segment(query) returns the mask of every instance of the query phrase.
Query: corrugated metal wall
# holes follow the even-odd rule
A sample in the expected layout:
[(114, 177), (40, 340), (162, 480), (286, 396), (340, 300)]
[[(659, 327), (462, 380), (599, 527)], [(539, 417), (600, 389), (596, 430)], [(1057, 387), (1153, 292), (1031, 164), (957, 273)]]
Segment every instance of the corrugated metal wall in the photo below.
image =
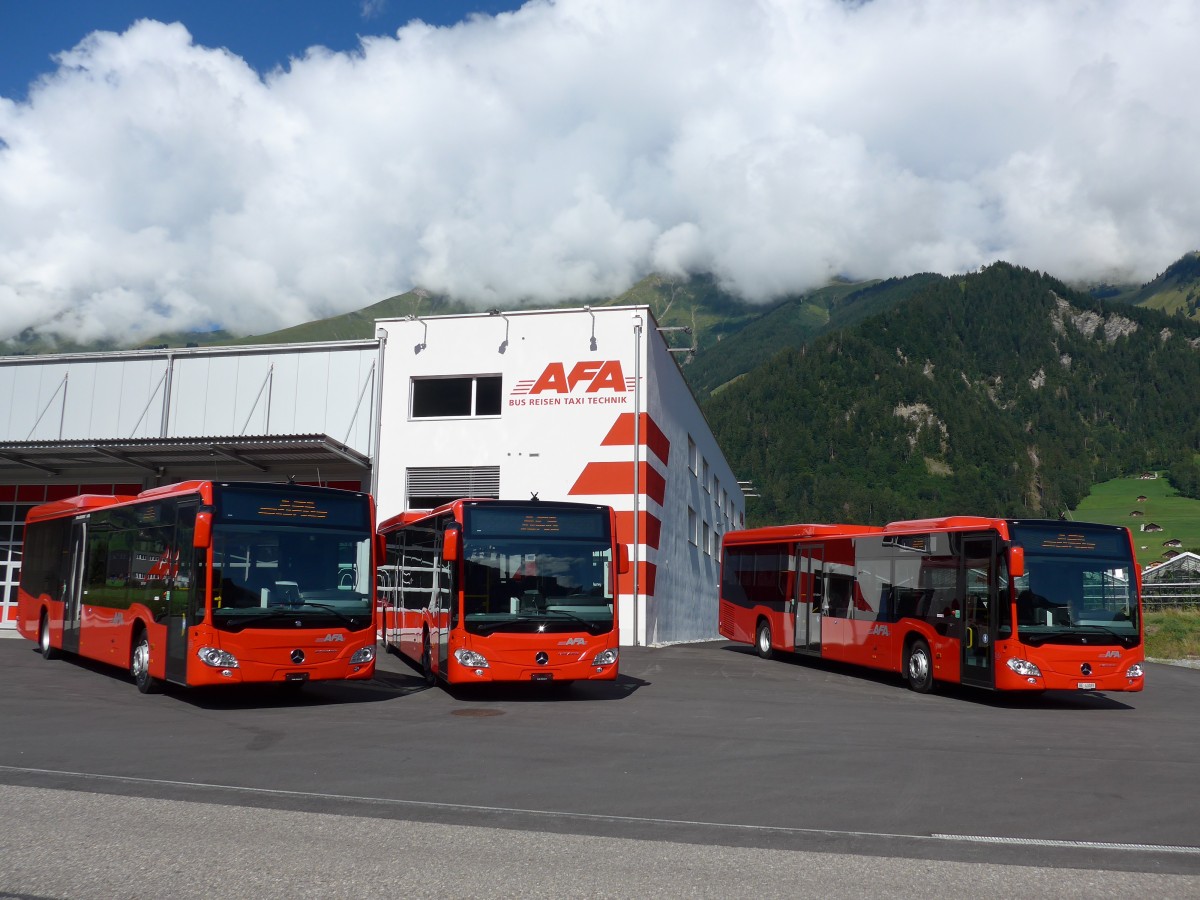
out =
[(105, 354), (0, 358), (0, 442), (211, 436), (325, 434), (366, 455), (371, 455), (374, 428), (373, 409), (378, 345), (373, 340), (316, 345), (275, 345), (262, 347), (119, 352)]

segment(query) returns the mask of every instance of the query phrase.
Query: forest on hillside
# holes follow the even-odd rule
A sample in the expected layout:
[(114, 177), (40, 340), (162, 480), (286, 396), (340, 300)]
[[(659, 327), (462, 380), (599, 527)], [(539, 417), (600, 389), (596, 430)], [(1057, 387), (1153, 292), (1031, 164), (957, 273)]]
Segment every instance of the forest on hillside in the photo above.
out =
[(1042, 274), (998, 262), (982, 272), (957, 277), (923, 276), (919, 291), (859, 323), (785, 349), (703, 401), (705, 413), (734, 470), (752, 480), (760, 496), (748, 505), (753, 524), (793, 521), (877, 522), (935, 515), (1056, 516), (1077, 505), (1093, 483), (1147, 469), (1163, 469), (1181, 494), (1200, 498), (1200, 404), (1200, 324), (1147, 309), (1106, 303)]

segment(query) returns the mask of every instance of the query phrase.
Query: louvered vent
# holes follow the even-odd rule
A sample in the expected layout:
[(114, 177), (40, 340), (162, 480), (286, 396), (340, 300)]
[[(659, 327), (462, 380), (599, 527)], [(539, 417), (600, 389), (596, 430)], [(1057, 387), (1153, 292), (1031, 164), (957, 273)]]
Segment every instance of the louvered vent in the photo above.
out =
[(408, 468), (406, 475), (406, 492), (409, 508), (432, 508), (446, 502), (465, 497), (488, 498), (499, 498), (500, 466), (480, 466), (476, 467), (430, 467)]

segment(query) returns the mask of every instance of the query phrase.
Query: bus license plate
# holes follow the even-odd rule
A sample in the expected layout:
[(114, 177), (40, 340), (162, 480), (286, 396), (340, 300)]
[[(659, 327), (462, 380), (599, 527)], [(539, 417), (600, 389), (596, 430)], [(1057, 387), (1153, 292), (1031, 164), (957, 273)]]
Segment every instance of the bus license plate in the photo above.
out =
[(553, 673), (533, 673), (530, 680), (537, 681), (553, 681)]
[(1079, 682), (1076, 687), (1080, 690), (1096, 690), (1096, 683), (1092, 682)]

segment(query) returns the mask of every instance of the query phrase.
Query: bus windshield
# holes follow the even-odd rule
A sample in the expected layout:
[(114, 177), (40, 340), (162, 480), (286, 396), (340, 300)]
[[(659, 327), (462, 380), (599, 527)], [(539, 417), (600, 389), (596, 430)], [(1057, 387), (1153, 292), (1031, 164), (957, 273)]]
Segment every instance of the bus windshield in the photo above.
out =
[(370, 627), (372, 620), (370, 585), (370, 536), (364, 532), (282, 526), (219, 524), (213, 531), (213, 624), (221, 630), (238, 631), (248, 628), (342, 628), (357, 630)]
[(523, 536), (518, 538), (467, 539), (464, 550), (464, 625), (467, 632), (481, 636), (498, 632), (585, 632), (595, 635), (611, 632), (614, 624), (611, 546), (602, 541)]
[(1139, 640), (1139, 613), (1135, 573), (1129, 545), (1123, 529), (1096, 530), (1065, 522), (1042, 525), (1025, 524), (1012, 527), (1014, 541), (1024, 547), (1026, 573), (1015, 580), (1018, 637), (1027, 644), (1061, 643), (1116, 644), (1132, 648)]

